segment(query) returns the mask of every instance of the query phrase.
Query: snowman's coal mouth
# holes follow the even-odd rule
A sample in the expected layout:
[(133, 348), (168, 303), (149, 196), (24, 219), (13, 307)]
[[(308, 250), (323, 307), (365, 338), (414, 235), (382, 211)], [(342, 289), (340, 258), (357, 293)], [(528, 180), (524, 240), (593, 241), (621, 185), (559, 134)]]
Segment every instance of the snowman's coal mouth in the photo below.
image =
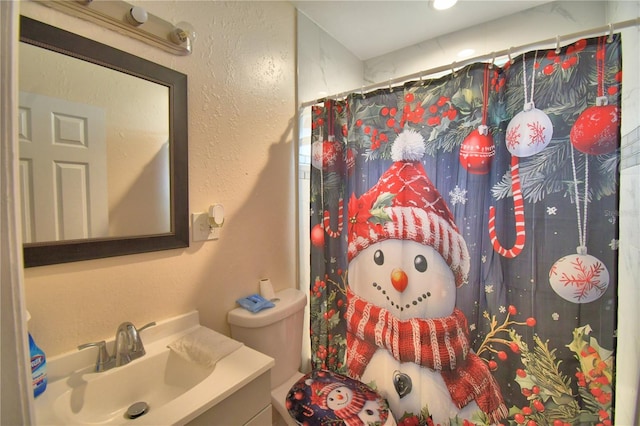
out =
[(426, 292), (419, 296), (411, 302), (404, 305), (399, 304), (397, 301), (393, 300), (384, 288), (378, 284), (374, 282), (372, 284), (374, 288), (384, 296), (391, 306), (402, 312), (406, 309), (410, 309), (412, 307), (417, 306), (422, 303), (426, 303), (431, 294), (430, 292)]

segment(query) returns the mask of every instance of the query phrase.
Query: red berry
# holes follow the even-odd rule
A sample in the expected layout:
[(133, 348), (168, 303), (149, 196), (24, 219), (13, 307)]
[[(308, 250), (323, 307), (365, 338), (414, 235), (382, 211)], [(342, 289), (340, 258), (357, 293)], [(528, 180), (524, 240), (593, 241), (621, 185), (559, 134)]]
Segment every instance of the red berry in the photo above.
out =
[(498, 358), (503, 361), (507, 360), (507, 356), (506, 352), (502, 351), (499, 351), (497, 354)]
[(497, 365), (496, 361), (492, 360), (491, 359), (488, 363), (488, 365), (491, 371), (495, 371), (497, 369)]
[(563, 426), (563, 421), (559, 420), (557, 420), (557, 419), (553, 421), (553, 426)]
[(532, 388), (532, 392), (537, 395), (540, 393), (540, 390), (539, 386), (535, 385)]
[(539, 412), (543, 412), (545, 409), (545, 407), (543, 403), (539, 400), (535, 400), (533, 403), (534, 408)]
[(294, 397), (296, 400), (300, 400), (304, 399), (305, 394), (304, 393), (302, 390), (299, 390), (295, 392)]
[(533, 411), (530, 407), (526, 406), (522, 408), (522, 413), (526, 416), (532, 415)]
[(530, 389), (526, 388), (522, 388), (521, 391), (522, 394), (527, 397), (531, 396), (532, 392)]
[(518, 413), (514, 415), (514, 420), (519, 424), (523, 424), (525, 420), (524, 416), (520, 413)]
[(530, 327), (534, 327), (536, 324), (536, 319), (532, 317), (528, 317), (526, 321), (526, 325)]
[(612, 86), (608, 88), (607, 91), (609, 95), (614, 95), (618, 93), (618, 87), (616, 86)]
[(511, 342), (509, 345), (512, 352), (516, 353), (516, 354), (520, 352), (520, 350), (518, 344), (515, 342)]
[(414, 101), (414, 94), (412, 93), (407, 93), (405, 96), (405, 102), (407, 102), (409, 103)]
[(512, 315), (516, 315), (517, 313), (517, 308), (515, 306), (511, 305), (509, 305), (508, 310), (509, 314)]
[(551, 75), (554, 71), (555, 69), (553, 65), (549, 64), (550, 65), (545, 66), (543, 70), (543, 73), (546, 75)]
[(570, 68), (571, 66), (571, 65), (570, 61), (567, 60), (561, 63), (563, 64), (561, 65), (562, 69), (566, 70)]
[(614, 78), (617, 82), (621, 82), (622, 80), (622, 71), (620, 71), (616, 73)]
[(537, 426), (537, 424), (534, 420), (530, 420), (527, 422), (527, 426)]
[(519, 377), (523, 378), (527, 376), (527, 373), (522, 369), (518, 369), (517, 368), (516, 373)]

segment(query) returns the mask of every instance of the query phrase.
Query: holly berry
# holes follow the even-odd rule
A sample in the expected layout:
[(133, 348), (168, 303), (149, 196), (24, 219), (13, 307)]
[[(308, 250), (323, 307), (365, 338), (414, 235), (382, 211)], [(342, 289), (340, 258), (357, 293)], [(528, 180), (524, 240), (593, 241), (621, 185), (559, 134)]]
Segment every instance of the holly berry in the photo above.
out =
[(509, 345), (511, 351), (517, 354), (521, 351), (520, 350), (518, 344), (515, 342), (511, 342)]
[(497, 354), (498, 358), (503, 361), (507, 360), (508, 356), (507, 356), (506, 352), (502, 351), (499, 351)]
[(512, 316), (517, 314), (517, 308), (515, 306), (511, 305), (509, 305), (508, 310), (509, 314), (512, 315)]
[(514, 420), (519, 424), (523, 424), (525, 420), (525, 419), (523, 415), (524, 414), (518, 413), (514, 415)]
[(498, 366), (496, 361), (492, 360), (491, 359), (488, 363), (488, 366), (491, 371), (495, 371), (496, 370)]
[(522, 413), (526, 416), (528, 416), (532, 414), (533, 412), (531, 408), (527, 406), (526, 406), (522, 408)]
[(323, 247), (324, 245), (324, 230), (321, 224), (317, 224), (312, 228), (311, 233), (311, 242), (314, 246), (319, 247)]
[(520, 378), (524, 378), (528, 375), (527, 374), (523, 369), (518, 369), (517, 368), (516, 373)]
[(534, 420), (530, 420), (527, 422), (527, 426), (537, 426), (537, 424)]
[(530, 327), (534, 327), (536, 324), (536, 319), (532, 317), (530, 317), (526, 319), (526, 325)]
[(521, 391), (522, 394), (526, 397), (528, 397), (532, 395), (532, 391), (530, 389), (526, 388), (522, 388)]
[(563, 426), (563, 421), (559, 420), (557, 420), (557, 419), (553, 421), (553, 426)]
[(533, 403), (534, 408), (539, 412), (543, 412), (545, 409), (545, 407), (543, 403), (539, 400), (535, 400)]
[(540, 387), (536, 385), (535, 384), (532, 388), (532, 392), (537, 395), (540, 393)]

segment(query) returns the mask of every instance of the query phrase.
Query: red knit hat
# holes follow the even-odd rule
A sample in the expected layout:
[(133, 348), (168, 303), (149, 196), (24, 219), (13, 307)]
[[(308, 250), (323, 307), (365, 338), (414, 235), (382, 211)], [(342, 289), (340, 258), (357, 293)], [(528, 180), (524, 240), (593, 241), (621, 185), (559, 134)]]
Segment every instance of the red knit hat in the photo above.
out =
[(405, 130), (395, 140), (392, 149), (393, 164), (379, 179), (377, 183), (358, 199), (353, 195), (349, 203), (349, 233), (348, 256), (349, 262), (361, 251), (374, 243), (389, 239), (412, 240), (432, 247), (438, 251), (453, 272), (458, 287), (466, 283), (470, 264), (467, 246), (454, 221), (448, 206), (428, 177), (421, 162), (425, 150), (424, 139), (417, 131)]

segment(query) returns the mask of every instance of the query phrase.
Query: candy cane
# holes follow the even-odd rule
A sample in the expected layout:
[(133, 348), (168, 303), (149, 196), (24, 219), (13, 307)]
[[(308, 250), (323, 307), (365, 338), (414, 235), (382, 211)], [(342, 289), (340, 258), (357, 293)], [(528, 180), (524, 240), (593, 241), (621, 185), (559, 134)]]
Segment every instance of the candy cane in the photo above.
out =
[(499, 254), (507, 258), (513, 258), (519, 255), (525, 244), (526, 237), (525, 226), (524, 206), (519, 175), (519, 162), (518, 157), (512, 155), (511, 166), (512, 189), (513, 195), (516, 235), (515, 245), (510, 249), (505, 249), (498, 240), (495, 227), (495, 207), (491, 206), (489, 210), (489, 219), (488, 223), (490, 239), (494, 249)]
[(343, 219), (343, 199), (340, 197), (338, 207), (338, 219), (337, 230), (332, 230), (330, 224), (330, 214), (328, 210), (324, 210), (323, 219), (324, 228), (327, 234), (332, 238), (338, 238), (341, 234), (344, 226)]

